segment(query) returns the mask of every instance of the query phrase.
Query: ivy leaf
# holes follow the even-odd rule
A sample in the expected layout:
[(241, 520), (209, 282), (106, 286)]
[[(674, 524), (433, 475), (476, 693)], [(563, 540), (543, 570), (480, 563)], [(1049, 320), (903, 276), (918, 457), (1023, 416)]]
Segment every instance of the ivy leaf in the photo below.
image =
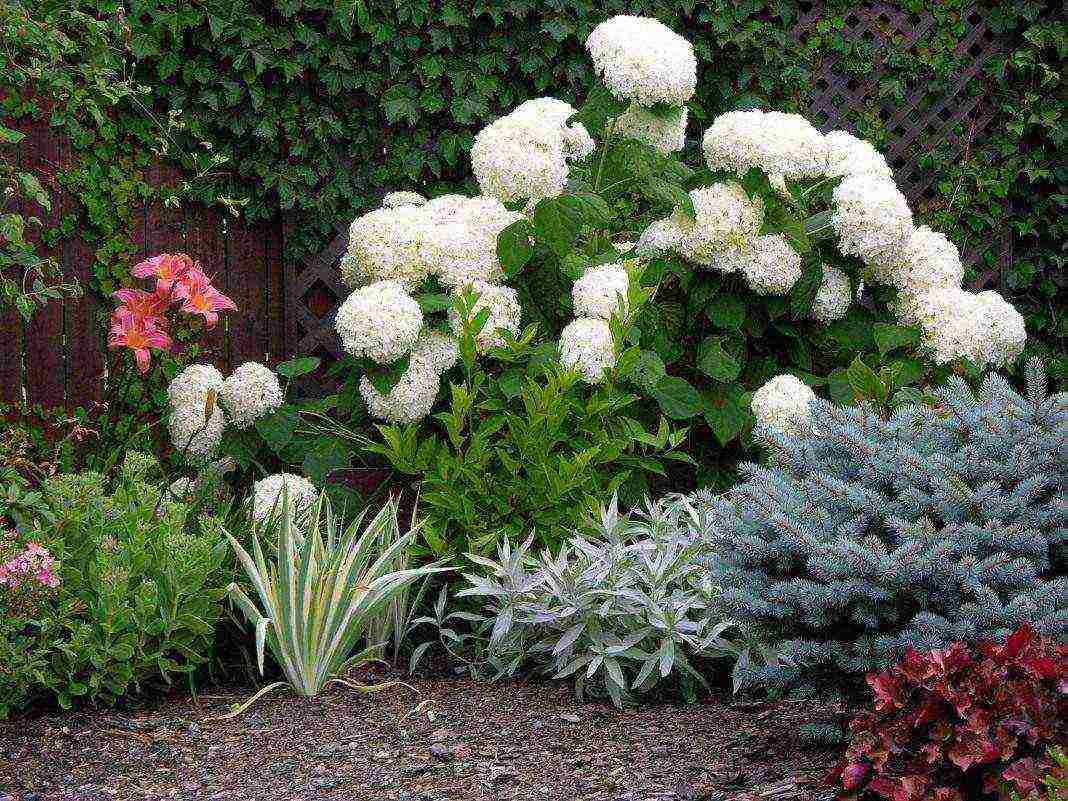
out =
[(737, 379), (741, 371), (741, 364), (723, 348), (722, 339), (717, 336), (709, 336), (701, 345), (699, 349), (697, 365), (699, 369), (714, 379), (725, 383)]
[(703, 409), (704, 403), (701, 394), (687, 381), (681, 377), (667, 376), (660, 380), (651, 393), (658, 403), (664, 414), (673, 419), (688, 419), (700, 413)]
[(880, 354), (884, 355), (900, 347), (918, 345), (920, 341), (920, 331), (915, 327), (884, 323), (874, 323), (873, 328), (873, 337)]

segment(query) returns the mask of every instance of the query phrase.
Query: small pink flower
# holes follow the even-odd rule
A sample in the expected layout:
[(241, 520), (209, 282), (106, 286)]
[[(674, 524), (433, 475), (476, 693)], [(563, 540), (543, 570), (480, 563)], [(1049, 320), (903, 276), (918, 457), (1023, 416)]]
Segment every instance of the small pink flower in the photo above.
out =
[(218, 291), (202, 271), (195, 268), (187, 272), (174, 289), (174, 299), (183, 301), (180, 310), (186, 313), (203, 316), (206, 327), (211, 328), (218, 322), (218, 311), (233, 311), (238, 308), (233, 301)]
[(193, 267), (193, 261), (185, 254), (173, 254), (163, 253), (136, 264), (132, 269), (132, 273), (135, 277), (144, 278), (149, 278), (153, 277), (157, 279), (157, 292), (161, 294), (169, 294), (175, 282)]
[(124, 288), (113, 293), (113, 297), (123, 303), (115, 311), (116, 315), (130, 315), (142, 318), (160, 320), (164, 317), (170, 302), (170, 295), (157, 292), (151, 293), (140, 289)]
[(159, 329), (154, 320), (129, 316), (113, 318), (108, 341), (109, 348), (125, 347), (132, 350), (142, 375), (148, 372), (150, 361), (150, 349), (167, 350), (171, 348), (173, 342), (167, 332)]

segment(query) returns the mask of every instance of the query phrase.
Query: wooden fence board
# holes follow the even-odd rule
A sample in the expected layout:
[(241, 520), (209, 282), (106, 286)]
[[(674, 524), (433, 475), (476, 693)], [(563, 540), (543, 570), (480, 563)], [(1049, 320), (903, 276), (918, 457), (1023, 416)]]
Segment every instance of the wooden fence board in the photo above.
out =
[(0, 310), (0, 403), (14, 403), (21, 399), (22, 383), (21, 369), (22, 357), (22, 330), (21, 319), (15, 310)]
[(230, 227), (229, 240), (231, 244), (229, 252), (228, 293), (239, 309), (230, 315), (230, 338), (234, 367), (249, 361), (265, 362), (268, 346), (269, 310), (267, 302), (268, 287), (267, 283), (268, 269), (264, 230), (262, 226), (235, 225)]
[[(62, 303), (50, 302), (39, 308), (24, 329), (25, 379), (27, 400), (49, 406), (59, 406), (65, 403), (66, 339), (64, 329), (64, 309)], [(50, 211), (46, 211), (35, 203), (24, 200), (21, 205), (24, 216), (38, 216), (47, 227), (59, 220), (65, 200), (56, 180), (56, 174), (69, 160), (70, 146), (47, 121), (49, 110), (43, 109), (43, 119), (36, 122), (25, 120), (18, 126), (27, 136), (19, 150), (22, 169), (36, 175), (44, 188), (50, 193), (52, 206)], [(28, 227), (27, 240), (40, 242), (40, 228)], [(62, 254), (51, 248), (42, 248), (42, 255), (61, 258)]]
[[(221, 228), (218, 215), (209, 209), (187, 206), (175, 214), (180, 218), (183, 237), (182, 249), (198, 262), (220, 291), (227, 293), (228, 277), (227, 264), (225, 256), (225, 239), (227, 235)], [(232, 315), (220, 315), (220, 321), (212, 328), (205, 327), (198, 339), (204, 351), (201, 361), (209, 361), (225, 372), (229, 365), (229, 350), (226, 329)]]
[(285, 282), (286, 276), (283, 261), (284, 239), (281, 221), (276, 219), (264, 229), (267, 288), (268, 330), (268, 364), (274, 366), (290, 357), (287, 335), (288, 330), (285, 310)]

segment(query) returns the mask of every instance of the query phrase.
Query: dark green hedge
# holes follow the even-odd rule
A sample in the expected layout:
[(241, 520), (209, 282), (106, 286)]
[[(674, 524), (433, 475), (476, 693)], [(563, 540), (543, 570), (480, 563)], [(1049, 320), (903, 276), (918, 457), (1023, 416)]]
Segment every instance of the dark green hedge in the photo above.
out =
[[(860, 133), (884, 145), (886, 116), (914, 86), (929, 85), (933, 94), (956, 87), (962, 63), (953, 55), (965, 31), (961, 17), (978, 8), (971, 0), (945, 0), (933, 10), (937, 24), (914, 45), (876, 54), (868, 39), (843, 36), (843, 18), (856, 4), (829, 0), (820, 25), (798, 42), (789, 32), (804, 5), (787, 0), (689, 0), (672, 4), (610, 0), (444, 0), (286, 0), (272, 3), (247, 0), (136, 0), (123, 4), (100, 0), (79, 5), (111, 21), (118, 41), (127, 49), (122, 67), (151, 89), (150, 101), (159, 114), (180, 108), (187, 141), (206, 140), (233, 159), (221, 179), (201, 178), (190, 186), (194, 195), (247, 197), (250, 218), (270, 218), (279, 206), (293, 216), (290, 255), (317, 250), (344, 223), (390, 188), (437, 189), (467, 182), (466, 151), (476, 130), (526, 97), (545, 93), (572, 99), (589, 81), (590, 67), (581, 44), (595, 23), (621, 12), (656, 15), (695, 42), (701, 79), (692, 109), (691, 135), (698, 135), (710, 117), (740, 102), (804, 110), (813, 71), (824, 58), (836, 56), (845, 70), (865, 82), (877, 57), (891, 67), (862, 106), (849, 110)], [(938, 178), (939, 197), (918, 210), (920, 219), (948, 232), (961, 246), (998, 239), (1007, 228), (1014, 232), (1013, 263), (1003, 276), (997, 269), (998, 248), (987, 249), (977, 271), (1025, 310), (1031, 333), (1063, 349), (1065, 329), (1057, 282), (1063, 282), (1065, 167), (1056, 155), (1064, 136), (1057, 69), (1065, 53), (1065, 27), (1053, 4), (1009, 1), (977, 4), (979, 11), (1009, 47), (965, 93), (986, 92), (982, 102), (997, 107), (997, 120), (963, 157), (939, 141), (916, 148), (915, 158)], [(86, 161), (78, 172), (65, 178), (85, 201), (77, 225), (68, 220), (67, 230), (87, 231), (99, 247), (96, 272), (104, 290), (129, 251), (123, 220), (142, 174), (154, 132), (142, 112), (124, 102), (118, 115), (103, 125), (73, 124)], [(915, 12), (931, 5), (919, 0), (900, 0), (894, 5)]]

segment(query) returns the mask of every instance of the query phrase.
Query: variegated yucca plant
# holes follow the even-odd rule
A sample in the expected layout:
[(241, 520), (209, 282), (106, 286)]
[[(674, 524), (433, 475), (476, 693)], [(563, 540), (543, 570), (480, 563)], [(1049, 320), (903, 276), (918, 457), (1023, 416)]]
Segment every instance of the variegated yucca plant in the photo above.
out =
[[(232, 536), (227, 535), (259, 601), (258, 606), (237, 583), (230, 584), (229, 593), (255, 629), (257, 659), (262, 674), (267, 648), (283, 670), (286, 680), (261, 689), (245, 706), (264, 693), (287, 682), (300, 695), (315, 696), (333, 681), (363, 691), (382, 687), (361, 687), (340, 677), (345, 670), (382, 651), (382, 643), (368, 642), (368, 635), (375, 630), (374, 620), (417, 579), (447, 569), (435, 565), (395, 570), (422, 525), (414, 522), (411, 531), (400, 534), (397, 501), (392, 498), (365, 524), (366, 510), (346, 525), (323, 496), (305, 516), (288, 514), (288, 499), (282, 498), (282, 511), (252, 535), (251, 554)], [(260, 543), (262, 534), (273, 542), (273, 553), (269, 559)], [(361, 642), (365, 646), (359, 653), (352, 653)]]

